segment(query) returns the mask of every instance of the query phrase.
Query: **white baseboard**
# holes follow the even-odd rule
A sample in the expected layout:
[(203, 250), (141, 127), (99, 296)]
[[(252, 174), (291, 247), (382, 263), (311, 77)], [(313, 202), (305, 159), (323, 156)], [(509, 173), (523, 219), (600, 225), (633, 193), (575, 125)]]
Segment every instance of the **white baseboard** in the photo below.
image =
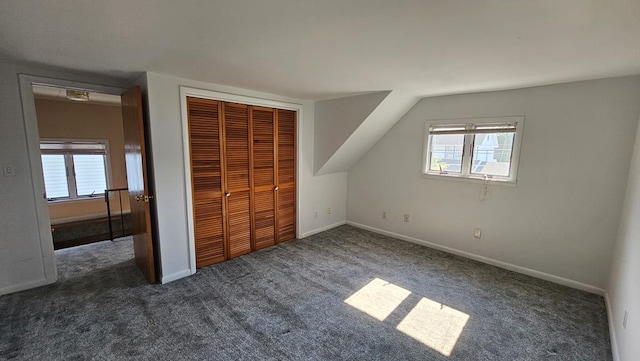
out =
[(161, 283), (164, 284), (183, 278), (190, 276), (192, 273), (191, 269), (186, 269), (181, 271), (170, 274), (166, 276), (163, 275), (161, 278)]
[(301, 234), (299, 238), (305, 238), (318, 233), (343, 225), (347, 223), (347, 221), (341, 221), (336, 223), (332, 224), (306, 232), (302, 234)]
[(408, 236), (365, 225), (350, 221), (347, 221), (346, 224), (402, 240), (418, 244), (449, 253), (457, 255), (491, 265), (512, 271), (566, 286), (592, 293), (604, 296), (606, 291), (598, 287), (546, 273), (512, 264), (486, 257), (463, 251), (441, 245), (427, 241)]
[(604, 295), (606, 307), (608, 320), (610, 339), (613, 357), (613, 361), (620, 361), (620, 359), (616, 334), (612, 308), (608, 293), (606, 291)]
[(0, 295), (4, 295), (22, 291), (38, 287), (44, 286), (54, 282), (50, 282), (45, 278), (40, 279), (6, 287), (0, 288)]

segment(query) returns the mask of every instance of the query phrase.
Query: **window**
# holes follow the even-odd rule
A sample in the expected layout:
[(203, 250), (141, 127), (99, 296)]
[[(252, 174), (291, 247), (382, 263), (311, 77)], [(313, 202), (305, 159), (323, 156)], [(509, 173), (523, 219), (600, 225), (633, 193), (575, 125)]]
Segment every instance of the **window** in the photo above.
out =
[(40, 144), (46, 195), (49, 201), (68, 199), (92, 198), (103, 195), (108, 183), (107, 178), (107, 142), (87, 141), (73, 141), (43, 140)]
[(427, 121), (425, 131), (424, 154), (422, 173), (431, 176), (436, 176), (498, 181), (515, 183), (516, 179), (520, 144), (524, 122), (524, 117), (500, 117), (495, 118), (460, 119), (456, 120)]

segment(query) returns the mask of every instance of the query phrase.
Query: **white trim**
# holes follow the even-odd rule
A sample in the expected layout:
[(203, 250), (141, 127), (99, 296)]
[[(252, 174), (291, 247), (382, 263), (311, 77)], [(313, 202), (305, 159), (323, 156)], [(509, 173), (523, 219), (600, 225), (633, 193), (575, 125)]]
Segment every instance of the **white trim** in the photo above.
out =
[(620, 361), (617, 339), (613, 314), (613, 310), (611, 304), (608, 292), (605, 292), (604, 296), (607, 313), (608, 322), (611, 346), (612, 351), (613, 361)]
[(186, 269), (181, 271), (173, 273), (169, 275), (161, 277), (161, 283), (164, 284), (183, 278), (187, 277), (193, 274), (191, 270), (192, 269)]
[[(40, 141), (35, 103), (32, 85), (37, 84), (80, 89), (110, 94), (120, 94), (125, 90), (117, 87), (98, 85), (81, 82), (23, 74), (18, 74), (26, 139), (29, 164), (37, 221), (45, 280), (45, 284), (56, 282), (58, 277), (57, 272), (51, 232), (51, 226), (47, 201), (44, 195), (45, 191), (42, 167), (40, 156)], [(28, 283), (8, 288), (15, 289), (28, 285), (25, 287), (35, 287), (40, 286), (39, 281)]]
[(601, 288), (576, 281), (535, 270), (486, 257), (448, 247), (427, 241), (385, 230), (346, 220), (346, 224), (402, 240), (421, 245), (474, 260), (508, 270), (548, 281), (569, 287), (604, 296), (606, 292)]
[(299, 237), (300, 238), (305, 238), (327, 230), (332, 229), (338, 227), (347, 223), (347, 221), (341, 221), (322, 227), (306, 232)]
[(42, 279), (31, 281), (16, 285), (8, 286), (9, 287), (0, 288), (0, 295), (4, 295), (8, 294), (22, 291), (38, 287), (44, 286), (51, 283), (48, 279), (42, 277)]
[(188, 117), (186, 100), (187, 96), (187, 91), (181, 85), (180, 90), (181, 120), (182, 126), (182, 134), (185, 182), (185, 192), (187, 211), (187, 235), (189, 250), (189, 267), (190, 275), (196, 273), (195, 237), (192, 194), (191, 169), (190, 149), (188, 125)]
[[(104, 198), (104, 193), (100, 193), (102, 194), (95, 195), (91, 197), (87, 196), (83, 196), (79, 198), (58, 198), (54, 200), (48, 201), (48, 204), (51, 205), (69, 203), (79, 202), (92, 201), (99, 200), (104, 202), (105, 196)], [(110, 199), (114, 199), (117, 197), (111, 196), (110, 195)]]
[(301, 120), (303, 116), (303, 105), (298, 103), (267, 99), (217, 91), (203, 89), (184, 86), (179, 86), (180, 90), (180, 98), (184, 165), (185, 185), (185, 193), (187, 213), (187, 221), (189, 249), (189, 267), (192, 274), (196, 273), (195, 243), (191, 176), (191, 165), (188, 126), (187, 101), (188, 96), (260, 106), (282, 109), (293, 110), (297, 112), (296, 126), (297, 132), (296, 136), (297, 152), (296, 158), (297, 162), (296, 167), (297, 171), (296, 178), (296, 236), (300, 239), (300, 226), (301, 212), (299, 191), (300, 169), (300, 161), (302, 157), (300, 144), (301, 130)]
[(425, 179), (435, 180), (442, 181), (453, 180), (461, 182), (469, 183), (482, 184), (486, 183), (491, 186), (496, 185), (501, 186), (516, 187), (518, 182), (498, 179), (485, 180), (481, 178), (473, 177), (462, 176), (455, 174), (442, 174), (444, 175), (426, 173), (422, 173), (421, 177)]

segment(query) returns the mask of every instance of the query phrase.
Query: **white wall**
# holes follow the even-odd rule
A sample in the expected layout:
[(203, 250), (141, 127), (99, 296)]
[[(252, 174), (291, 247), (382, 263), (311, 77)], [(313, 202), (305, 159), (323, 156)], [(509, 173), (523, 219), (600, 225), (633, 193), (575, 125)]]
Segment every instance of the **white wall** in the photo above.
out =
[[(313, 158), (314, 106), (313, 102), (293, 99), (242, 89), (184, 79), (153, 73), (147, 73), (146, 79), (152, 149), (152, 157), (154, 172), (162, 279), (166, 282), (189, 274), (189, 247), (188, 242), (186, 184), (185, 180), (180, 97), (179, 87), (183, 86), (272, 100), (298, 103), (303, 105), (302, 115), (299, 121), (299, 172), (298, 187), (299, 207), (301, 216), (298, 220), (298, 234), (304, 237), (315, 231), (346, 221), (346, 195), (347, 173), (339, 173), (322, 176), (313, 176)], [(319, 218), (314, 218), (314, 213), (317, 209)], [(327, 214), (326, 209), (331, 207), (331, 214)]]
[[(401, 120), (349, 171), (348, 188), (348, 221), (415, 238), (511, 265), (522, 272), (524, 267), (538, 276), (597, 292), (606, 286), (613, 247), (623, 200), (632, 148), (640, 111), (640, 77), (626, 77), (505, 91), (448, 96), (423, 99)], [(427, 179), (420, 176), (425, 120), (432, 119), (522, 115), (526, 117), (517, 187), (492, 186), (485, 202), (478, 201), (481, 184), (453, 180)], [(483, 228), (482, 240), (473, 239), (473, 227)], [(409, 223), (403, 223), (403, 212), (411, 215)], [(383, 210), (388, 211), (388, 219), (382, 219)]]
[[(612, 261), (611, 275), (608, 289), (609, 307), (613, 346), (617, 349), (620, 361), (635, 361), (640, 353), (640, 293), (640, 126), (636, 135), (623, 209), (618, 233), (618, 237)], [(624, 311), (628, 311), (627, 327), (623, 328)]]
[[(7, 64), (0, 64), (0, 120), (1, 124), (0, 139), (0, 163), (12, 163), (15, 167), (15, 177), (0, 177), (0, 294), (13, 292), (45, 284), (54, 280), (50, 272), (55, 272), (53, 268), (53, 245), (44, 248), (40, 241), (41, 231), (46, 231), (38, 227), (39, 221), (36, 210), (39, 201), (41, 209), (47, 209), (41, 194), (45, 193), (40, 169), (39, 179), (34, 179), (31, 174), (30, 157), (27, 147), (27, 135), (23, 115), (18, 74), (26, 74), (98, 84), (117, 86), (122, 86), (122, 82), (112, 79), (92, 77), (80, 74), (65, 73), (30, 67)], [(34, 183), (42, 185), (42, 193), (34, 194)], [(34, 165), (40, 167), (39, 163)]]

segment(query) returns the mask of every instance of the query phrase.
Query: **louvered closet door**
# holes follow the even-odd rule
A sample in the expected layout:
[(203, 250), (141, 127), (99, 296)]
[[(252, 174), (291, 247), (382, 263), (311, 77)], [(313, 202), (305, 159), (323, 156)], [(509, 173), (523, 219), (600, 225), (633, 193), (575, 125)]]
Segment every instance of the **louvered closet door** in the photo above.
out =
[(251, 252), (251, 224), (250, 203), (249, 130), (248, 105), (232, 103), (223, 103), (225, 139), (225, 158), (227, 197), (226, 196), (227, 214), (228, 259)]
[(221, 138), (220, 113), (221, 105), (218, 101), (187, 97), (190, 146), (192, 188), (196, 260), (196, 266), (201, 267), (225, 260), (224, 245), (223, 194), (223, 180), (221, 162)]
[(278, 170), (277, 171), (277, 182), (278, 186), (277, 197), (277, 226), (278, 242), (286, 241), (296, 237), (296, 145), (296, 112), (287, 110), (277, 109), (277, 142), (278, 146), (277, 157)]
[(252, 106), (250, 111), (252, 128), (253, 199), (253, 210), (255, 249), (261, 249), (275, 244), (275, 194), (276, 190), (275, 181), (275, 134), (274, 109)]

